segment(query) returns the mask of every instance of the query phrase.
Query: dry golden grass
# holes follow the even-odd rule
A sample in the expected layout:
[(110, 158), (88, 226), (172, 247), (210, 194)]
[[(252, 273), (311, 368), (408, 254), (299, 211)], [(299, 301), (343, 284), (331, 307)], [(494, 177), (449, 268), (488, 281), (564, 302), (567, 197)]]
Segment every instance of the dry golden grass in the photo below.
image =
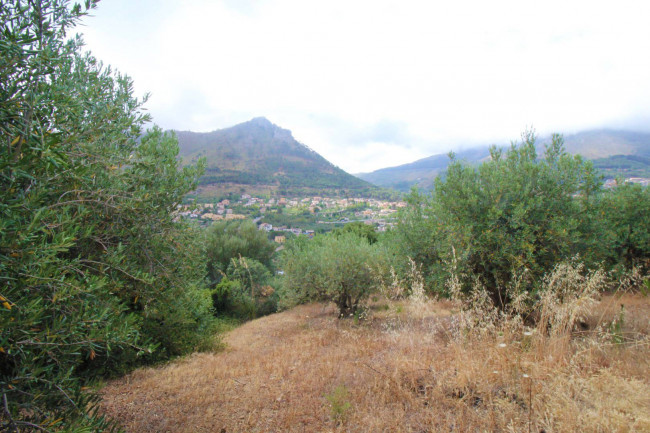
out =
[[(497, 432), (650, 432), (650, 299), (628, 294), (621, 297), (605, 296), (592, 307), (582, 323), (590, 329), (556, 335), (506, 322), (484, 333), (465, 330), (451, 302), (401, 301), (374, 305), (365, 321), (337, 320), (334, 308), (311, 304), (248, 323), (226, 335), (226, 350), (212, 354), (198, 354), (164, 367), (140, 370), (108, 384), (103, 390), (103, 411), (120, 421), (127, 432)], [(608, 326), (611, 321), (620, 318), (621, 305), (625, 305), (621, 326)]]

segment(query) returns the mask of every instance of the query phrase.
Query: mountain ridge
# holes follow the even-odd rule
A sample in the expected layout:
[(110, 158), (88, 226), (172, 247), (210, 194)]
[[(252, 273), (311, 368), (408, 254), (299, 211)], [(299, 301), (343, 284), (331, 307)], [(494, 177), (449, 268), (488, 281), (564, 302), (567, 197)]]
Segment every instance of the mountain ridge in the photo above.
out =
[[(563, 136), (566, 150), (572, 154), (578, 154), (593, 161), (596, 168), (607, 178), (631, 176), (650, 177), (650, 133), (602, 128), (583, 131)], [(402, 191), (407, 191), (413, 186), (425, 189), (431, 188), (435, 178), (445, 170), (449, 162), (448, 153), (441, 153), (397, 166), (383, 168), (367, 173), (355, 173), (356, 176), (381, 187), (392, 188)], [(477, 163), (489, 156), (489, 144), (454, 152), (456, 158), (471, 163)], [(550, 142), (551, 136), (538, 137), (537, 146), (540, 156), (544, 151), (544, 145)], [(496, 147), (506, 148), (510, 145), (501, 144)]]
[(290, 130), (279, 127), (264, 117), (257, 117), (248, 121), (229, 127), (205, 133), (186, 131), (175, 131), (179, 144), (179, 155), (185, 165), (205, 156), (207, 162), (206, 171), (199, 181), (198, 195), (204, 197), (214, 197), (234, 192), (248, 192), (285, 195), (297, 193), (325, 193), (333, 195), (348, 194), (368, 195), (379, 188), (344, 171), (328, 161), (314, 150), (296, 140)]

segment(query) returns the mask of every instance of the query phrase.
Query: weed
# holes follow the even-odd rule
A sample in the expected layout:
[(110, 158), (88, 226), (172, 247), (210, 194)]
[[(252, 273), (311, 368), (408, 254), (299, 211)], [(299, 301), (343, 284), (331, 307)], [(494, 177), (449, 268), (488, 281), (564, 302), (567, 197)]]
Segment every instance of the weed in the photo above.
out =
[(353, 321), (355, 325), (359, 325), (359, 323), (360, 323), (367, 320), (368, 318), (369, 313), (369, 309), (365, 307), (361, 306), (354, 312), (353, 317)]
[(624, 321), (625, 309), (623, 304), (621, 304), (621, 308), (618, 317), (614, 320), (613, 320), (609, 326), (609, 332), (611, 336), (612, 342), (616, 344), (621, 344), (625, 342), (623, 334)]
[(337, 385), (330, 394), (326, 394), (325, 397), (330, 405), (330, 413), (334, 421), (338, 424), (343, 424), (345, 421), (352, 407), (349, 397), (348, 388), (344, 385)]

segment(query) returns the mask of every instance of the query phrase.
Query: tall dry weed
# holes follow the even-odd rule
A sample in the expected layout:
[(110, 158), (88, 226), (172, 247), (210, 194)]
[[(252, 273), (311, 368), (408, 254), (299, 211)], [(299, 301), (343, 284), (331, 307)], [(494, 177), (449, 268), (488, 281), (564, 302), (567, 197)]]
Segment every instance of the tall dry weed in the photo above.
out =
[(578, 322), (585, 322), (586, 317), (596, 302), (597, 297), (606, 284), (606, 274), (602, 270), (586, 271), (584, 265), (580, 263), (563, 262), (557, 265), (552, 272), (544, 280), (544, 286), (540, 295), (539, 306), (540, 316), (538, 320), (537, 329), (540, 334), (556, 337), (568, 335), (576, 326)]
[(409, 263), (409, 268), (404, 276), (398, 275), (393, 266), (390, 267), (390, 277), (387, 279), (383, 273), (377, 272), (374, 277), (379, 281), (380, 293), (388, 300), (398, 300), (407, 297), (414, 299), (424, 299), (426, 296), (424, 285), (424, 280), (421, 269), (421, 265), (418, 265), (412, 258), (408, 257)]

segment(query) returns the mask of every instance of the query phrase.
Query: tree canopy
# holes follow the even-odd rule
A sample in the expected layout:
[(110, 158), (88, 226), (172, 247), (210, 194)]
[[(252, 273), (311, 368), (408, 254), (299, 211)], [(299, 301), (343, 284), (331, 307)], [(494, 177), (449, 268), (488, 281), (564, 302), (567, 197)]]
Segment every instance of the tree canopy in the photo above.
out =
[(388, 262), (387, 255), (382, 245), (377, 244), (371, 245), (367, 239), (353, 232), (318, 236), (312, 240), (300, 237), (290, 243), (283, 253), (281, 261), (282, 268), (285, 273), (283, 292), (283, 299), (286, 306), (309, 301), (321, 301), (334, 302), (339, 309), (339, 317), (346, 317), (356, 312), (360, 302), (379, 289), (388, 271)]
[(120, 371), (143, 362), (167, 358), (208, 344), (206, 333), (212, 322), (210, 293), (203, 288), (202, 245), (192, 245), (198, 237), (192, 227), (174, 221), (173, 213), (185, 194), (194, 188), (203, 166), (179, 168), (176, 158), (178, 150), (176, 138), (155, 128), (143, 135), (141, 130), (149, 118), (142, 110), (143, 99), (134, 98), (131, 79), (116, 73), (83, 50), (80, 38), (68, 39), (67, 33), (97, 2), (88, 0), (83, 7), (65, 0), (17, 1), (3, 2), (0, 12), (0, 176), (0, 365), (1, 431), (104, 429), (107, 424), (93, 412), (93, 395), (83, 391), (91, 378)]
[[(508, 290), (515, 276), (525, 276), (524, 281), (531, 283), (537, 281), (559, 261), (580, 254), (592, 260), (597, 259), (593, 246), (594, 238), (587, 235), (590, 199), (601, 186), (591, 164), (578, 156), (571, 156), (564, 151), (562, 137), (555, 134), (542, 159), (538, 158), (535, 148), (535, 137), (532, 132), (524, 133), (522, 143), (512, 145), (505, 153), (499, 149), (492, 147), (489, 160), (477, 166), (470, 166), (452, 158), (445, 177), (436, 179), (434, 192), (428, 197), (415, 192), (409, 197), (410, 210), (403, 217), (399, 228), (404, 255), (412, 257), (424, 266), (430, 282), (440, 288), (452, 270), (460, 276), (464, 291), (468, 291), (477, 284), (484, 285), (495, 304), (504, 308), (514, 294)], [(533, 286), (524, 283), (524, 290), (534, 290)]]

